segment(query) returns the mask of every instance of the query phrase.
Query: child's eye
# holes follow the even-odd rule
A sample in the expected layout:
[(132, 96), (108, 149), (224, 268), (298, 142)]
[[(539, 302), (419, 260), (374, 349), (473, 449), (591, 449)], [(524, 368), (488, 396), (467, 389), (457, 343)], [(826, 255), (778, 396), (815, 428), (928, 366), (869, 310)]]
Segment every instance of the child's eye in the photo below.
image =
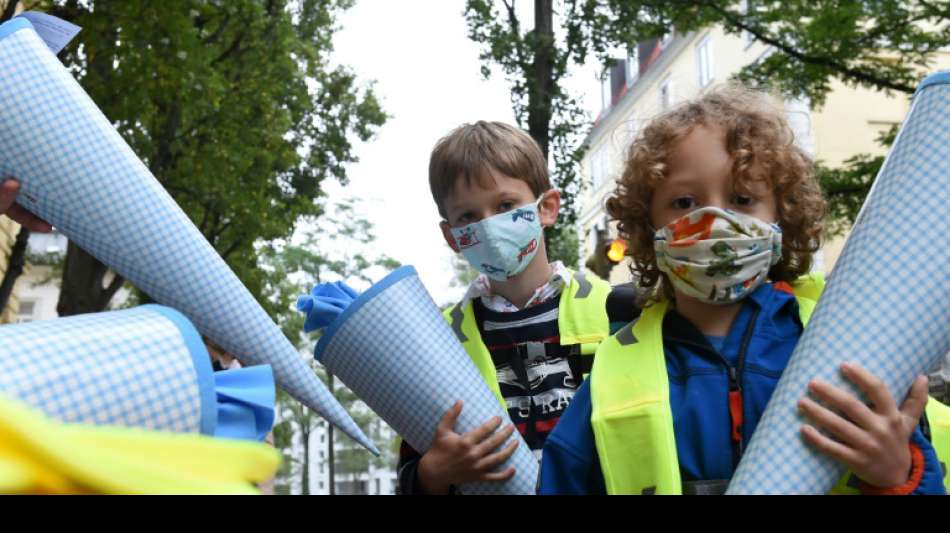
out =
[(501, 212), (506, 212), (512, 210), (515, 206), (513, 202), (507, 201), (503, 201), (505, 202), (500, 203), (498, 207), (498, 211)]
[(739, 206), (748, 207), (754, 203), (754, 199), (751, 196), (737, 195), (733, 199), (733, 203)]
[(460, 223), (468, 224), (474, 221), (474, 216), (470, 213), (464, 213), (458, 217), (457, 221)]
[(693, 207), (696, 205), (694, 199), (690, 197), (681, 197), (673, 200), (671, 205), (676, 209), (688, 209)]

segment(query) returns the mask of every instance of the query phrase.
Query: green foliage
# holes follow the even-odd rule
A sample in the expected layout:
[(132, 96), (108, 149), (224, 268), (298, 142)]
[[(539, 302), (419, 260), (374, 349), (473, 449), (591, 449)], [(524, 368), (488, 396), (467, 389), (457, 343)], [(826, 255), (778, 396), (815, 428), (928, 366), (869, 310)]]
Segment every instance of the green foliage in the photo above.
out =
[(351, 0), (258, 0), (142, 2), (61, 0), (50, 2), (47, 11), (84, 27), (77, 39), (61, 56), (81, 84), (236, 274), (270, 312), (275, 308), (262, 296), (266, 277), (256, 262), (256, 244), (289, 237), (301, 218), (320, 216), (321, 182), (330, 177), (346, 183), (345, 165), (356, 160), (351, 147), (354, 139), (368, 140), (386, 119), (371, 86), (360, 86), (353, 71), (344, 66), (330, 67), (330, 56), (337, 15), (352, 5)]
[[(630, 46), (647, 37), (662, 35), (666, 30), (663, 20), (652, 15), (643, 17), (638, 10), (630, 11), (624, 2), (588, 0), (539, 0), (534, 3), (534, 27), (524, 28), (515, 0), (467, 0), (465, 13), (471, 39), (481, 44), (482, 73), (487, 79), (495, 66), (499, 68), (510, 85), (513, 108), (517, 120), (539, 144), (552, 165), (552, 181), (562, 194), (561, 214), (558, 222), (546, 235), (550, 260), (563, 260), (569, 266), (578, 266), (576, 226), (581, 206), (576, 203), (585, 186), (580, 179), (580, 162), (587, 149), (584, 140), (592, 122), (576, 95), (569, 93), (561, 82), (569, 73), (571, 66), (584, 64), (593, 53), (605, 63), (609, 52), (617, 43), (626, 43)], [(617, 20), (617, 14), (628, 14), (623, 20)]]
[(264, 281), (263, 291), (272, 307), (271, 315), (288, 338), (299, 348), (311, 345), (312, 340), (303, 335), (304, 315), (296, 311), (295, 304), (298, 296), (307, 293), (318, 283), (342, 280), (354, 285), (370, 285), (372, 272), (385, 273), (401, 266), (395, 259), (375, 252), (373, 248), (376, 239), (372, 224), (355, 213), (357, 200), (348, 198), (331, 205), (320, 219), (310, 219), (290, 242), (275, 241), (259, 246), (257, 251)]
[(728, 33), (748, 32), (759, 41), (774, 47), (776, 53), (742, 70), (741, 78), (780, 89), (784, 93), (809, 98), (814, 105), (820, 106), (831, 89), (831, 79), (838, 79), (847, 85), (879, 91), (912, 94), (921, 78), (932, 68), (933, 54), (950, 43), (950, 4), (942, 2), (887, 0), (749, 0), (750, 9), (745, 10), (742, 1), (698, 2), (689, 8), (671, 5), (656, 7), (679, 30), (688, 31), (720, 23)]
[[(489, 76), (494, 66), (501, 69), (510, 84), (516, 117), (546, 149), (550, 137), (555, 164), (554, 181), (565, 193), (565, 222), (574, 223), (577, 209), (572, 203), (582, 185), (575, 183), (577, 157), (585, 148), (576, 141), (590, 128), (576, 102), (558, 84), (572, 65), (583, 65), (591, 55), (605, 65), (612, 50), (633, 47), (639, 42), (660, 37), (672, 28), (682, 34), (720, 24), (728, 34), (747, 34), (770, 47), (771, 53), (741, 70), (737, 77), (755, 86), (771, 87), (791, 96), (807, 97), (815, 108), (822, 106), (835, 78), (848, 86), (911, 95), (920, 79), (932, 69), (933, 53), (950, 45), (950, 2), (883, 0), (718, 0), (695, 2), (672, 2), (661, 0), (535, 0), (535, 28), (524, 29), (514, 0), (468, 0), (465, 11), (470, 38), (482, 45), (482, 74)], [(878, 170), (881, 158), (859, 153), (840, 169), (821, 169), (822, 184), (831, 195), (831, 214), (836, 232), (851, 222)], [(543, 16), (556, 15), (557, 27), (549, 30)]]
[[(828, 226), (825, 231), (830, 236), (841, 235), (848, 231), (856, 218), (884, 161), (884, 156), (880, 155), (858, 154), (846, 160), (841, 168), (829, 168), (819, 163), (817, 167), (817, 174), (824, 196), (828, 203)], [(899, 127), (895, 126), (882, 133), (877, 138), (878, 143), (887, 148), (893, 143)]]

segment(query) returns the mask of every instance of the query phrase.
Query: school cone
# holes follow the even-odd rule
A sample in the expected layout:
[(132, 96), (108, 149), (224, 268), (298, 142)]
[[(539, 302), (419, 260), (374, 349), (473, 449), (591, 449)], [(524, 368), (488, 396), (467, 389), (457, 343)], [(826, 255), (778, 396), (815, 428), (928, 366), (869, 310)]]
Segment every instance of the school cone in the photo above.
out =
[(18, 17), (0, 25), (0, 180), (14, 175), (22, 184), (18, 202), (59, 229), (68, 238), (160, 302), (185, 314), (203, 334), (248, 365), (271, 364), (277, 381), (286, 391), (376, 454), (376, 448), (324, 386), (260, 306), (70, 74), (37, 35), (28, 21)]
[(918, 89), (910, 111), (858, 217), (827, 287), (783, 374), (728, 489), (728, 494), (822, 494), (830, 490), (844, 473), (845, 467), (806, 445), (799, 433), (805, 419), (797, 414), (796, 403), (807, 394), (807, 383), (816, 377), (860, 395), (859, 391), (840, 376), (840, 364), (851, 361), (865, 368), (883, 381), (899, 406), (917, 375), (926, 372), (950, 350), (950, 249), (941, 237), (950, 234), (950, 212), (946, 199), (950, 184), (950, 70), (927, 77)]
[(86, 314), (50, 320), (0, 326), (0, 393), (16, 398), (63, 422), (134, 427), (174, 432), (214, 434), (218, 422), (214, 379), (210, 358), (199, 334), (185, 317), (171, 308), (150, 304), (126, 310)]
[[(458, 400), (463, 400), (463, 407), (454, 430), (458, 433), (468, 432), (496, 416), (510, 424), (506, 410), (491, 390), (443, 317), (411, 266), (404, 266), (391, 273), (349, 304), (326, 329), (315, 349), (316, 358), (348, 387), (416, 450), (423, 453), (429, 449), (442, 416)], [(539, 464), (517, 430), (502, 447), (514, 440), (518, 442), (518, 449), (499, 470), (512, 466), (517, 470), (514, 477), (504, 482), (479, 482), (464, 484), (461, 488), (464, 494), (534, 494)]]

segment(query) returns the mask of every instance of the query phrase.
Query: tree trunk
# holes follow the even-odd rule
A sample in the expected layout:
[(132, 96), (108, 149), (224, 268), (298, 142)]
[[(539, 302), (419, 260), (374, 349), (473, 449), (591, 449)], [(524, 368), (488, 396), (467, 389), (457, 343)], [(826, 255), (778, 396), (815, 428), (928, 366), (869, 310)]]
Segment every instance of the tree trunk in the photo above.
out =
[(105, 277), (111, 270), (70, 240), (67, 250), (57, 311), (60, 316), (67, 316), (85, 313), (104, 311), (114, 295), (122, 286), (124, 278), (116, 274), (107, 286), (104, 285)]
[(310, 448), (310, 430), (303, 430), (302, 434), (304, 453), (302, 479), (302, 495), (310, 495), (309, 476)]
[(25, 268), (27, 247), (30, 231), (25, 227), (21, 226), (10, 254), (7, 269), (0, 284), (0, 315), (6, 307), (12, 293), (17, 280)]
[(528, 108), (528, 130), (530, 134), (540, 146), (545, 158), (548, 158), (550, 134), (549, 130), (552, 114), (554, 57), (555, 53), (553, 23), (553, 0), (535, 0), (535, 25), (532, 32), (537, 40), (537, 45), (532, 66), (532, 72), (526, 73), (526, 78), (534, 80), (530, 85)]
[(0, 13), (0, 23), (4, 22), (10, 19), (14, 16), (18, 2), (18, 0), (7, 0), (4, 6), (2, 13)]
[[(335, 495), (335, 471), (334, 448), (334, 429), (333, 425), (326, 421), (328, 429), (328, 464), (329, 492), (330, 495)], [(332, 396), (334, 389), (334, 376), (327, 371), (328, 381), (328, 388)]]

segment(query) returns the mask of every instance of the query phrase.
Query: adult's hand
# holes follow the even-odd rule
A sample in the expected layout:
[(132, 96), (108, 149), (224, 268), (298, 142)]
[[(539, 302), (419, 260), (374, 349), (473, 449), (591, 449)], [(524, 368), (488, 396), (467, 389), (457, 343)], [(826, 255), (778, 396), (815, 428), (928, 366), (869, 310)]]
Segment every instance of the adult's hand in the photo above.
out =
[(46, 233), (52, 231), (52, 226), (47, 222), (34, 215), (15, 202), (20, 188), (20, 183), (14, 179), (9, 179), (0, 183), (0, 215), (6, 215), (33, 232)]

